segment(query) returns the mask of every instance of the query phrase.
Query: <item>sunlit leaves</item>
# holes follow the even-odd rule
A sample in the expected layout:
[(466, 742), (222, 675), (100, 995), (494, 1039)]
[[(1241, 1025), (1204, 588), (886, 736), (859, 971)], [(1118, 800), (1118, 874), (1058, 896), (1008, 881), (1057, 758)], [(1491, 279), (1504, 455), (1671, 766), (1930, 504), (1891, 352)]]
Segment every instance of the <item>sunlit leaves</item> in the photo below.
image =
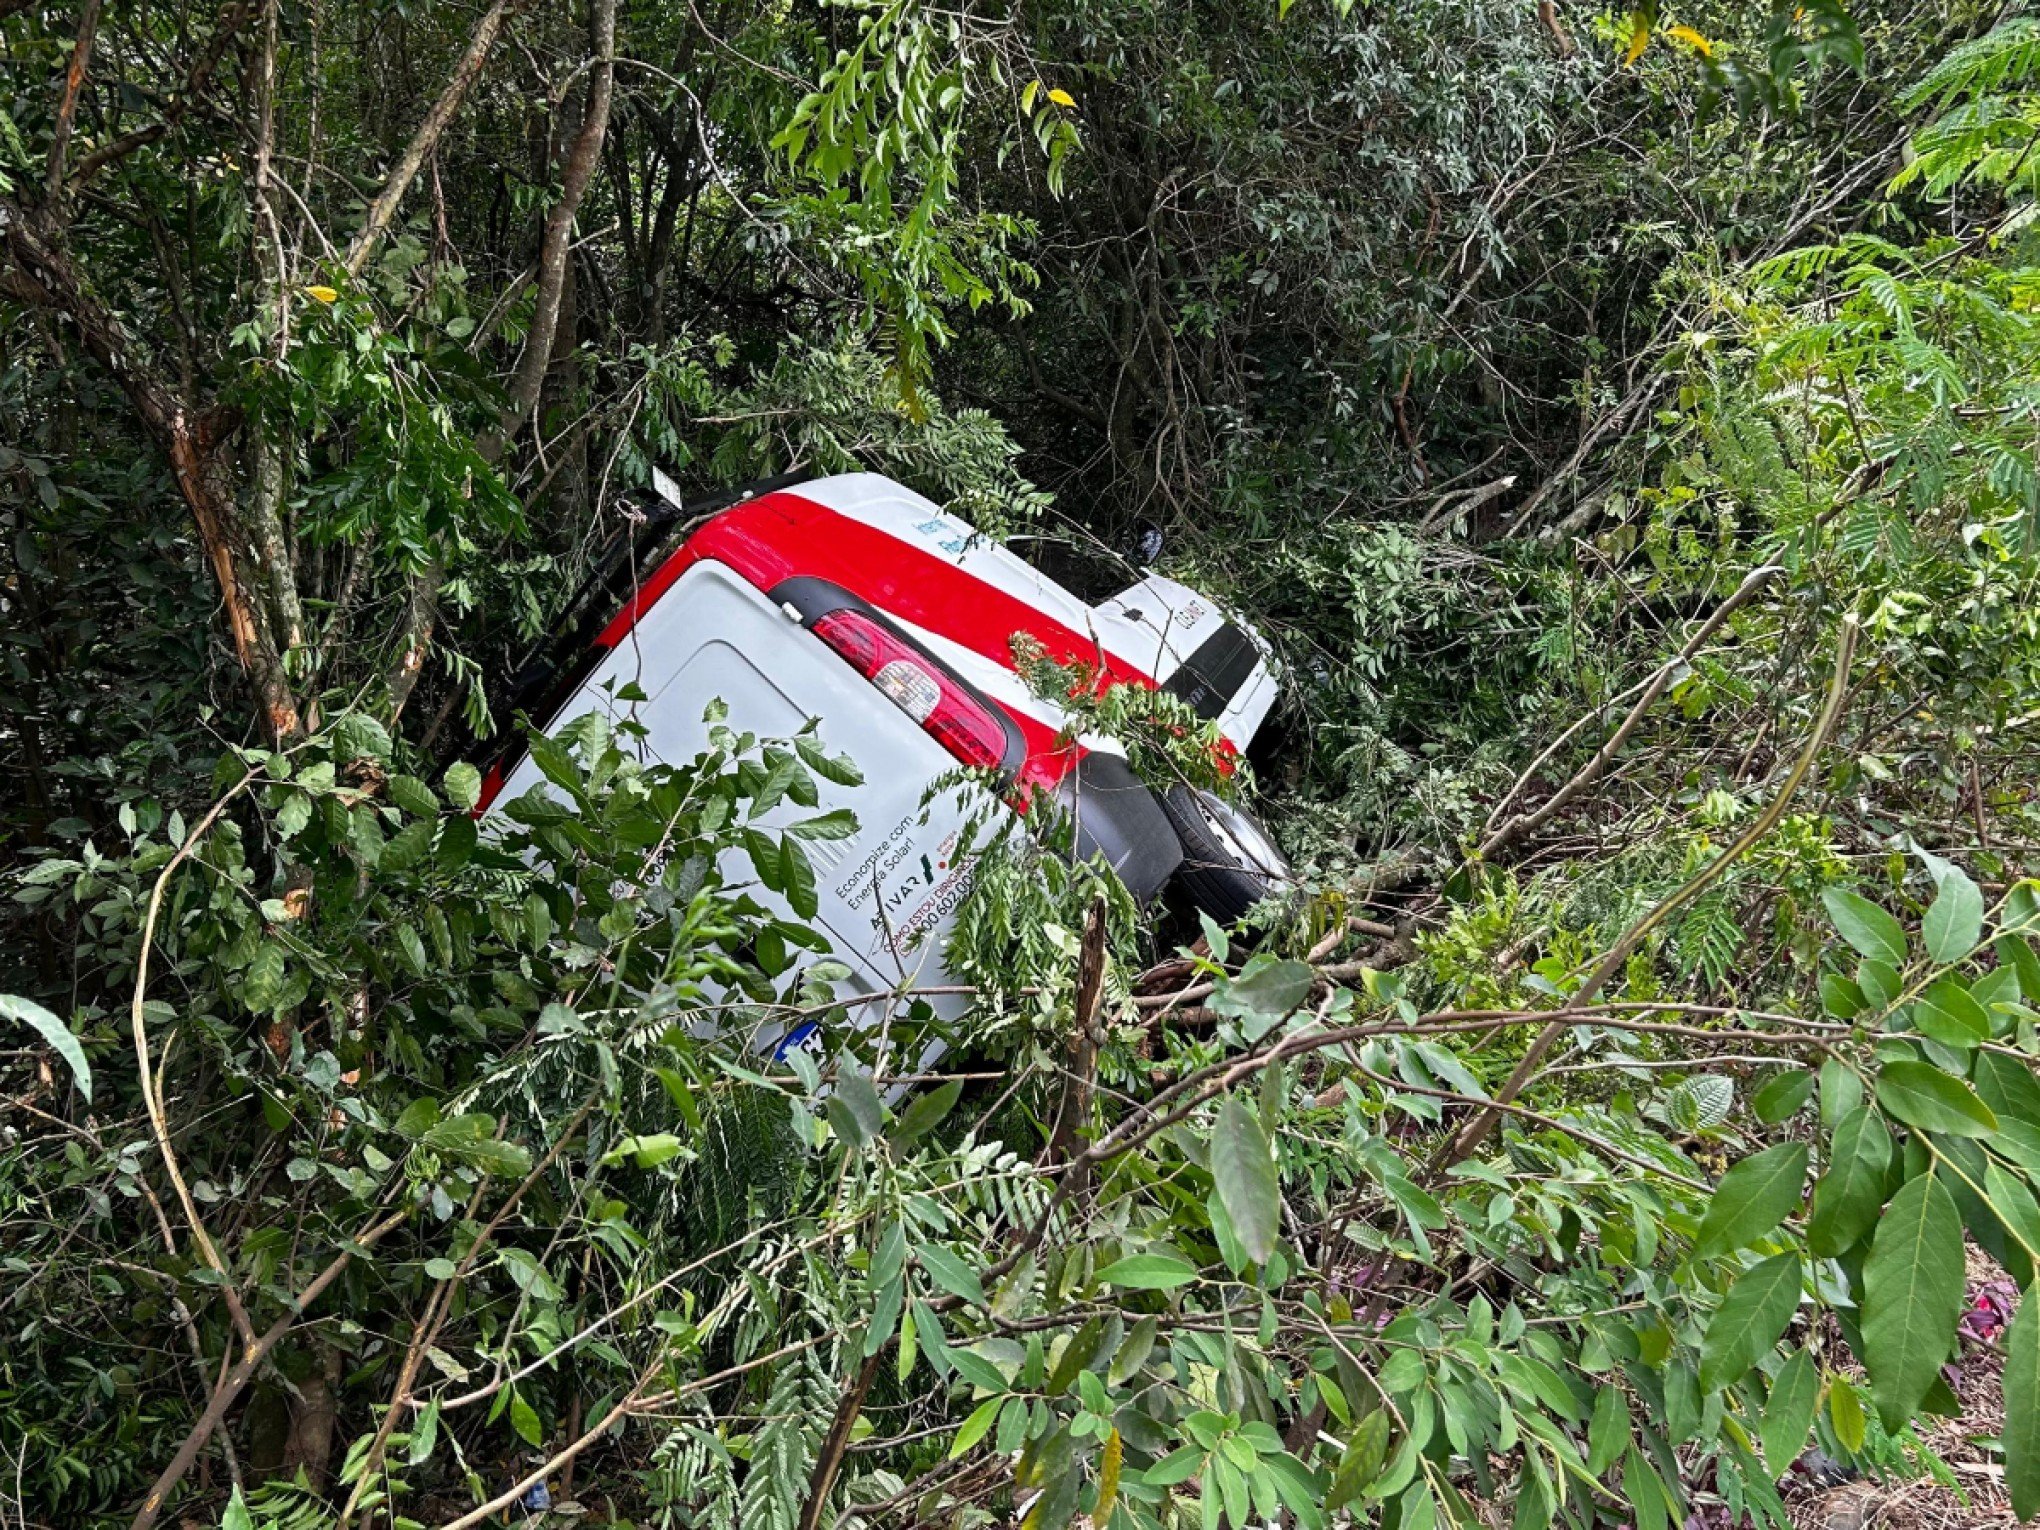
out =
[(1878, 1103), (1899, 1121), (1927, 1130), (1968, 1137), (1987, 1137), (1998, 1128), (1997, 1118), (1966, 1083), (1925, 1062), (1899, 1058), (1885, 1064), (1878, 1077), (1876, 1088)]

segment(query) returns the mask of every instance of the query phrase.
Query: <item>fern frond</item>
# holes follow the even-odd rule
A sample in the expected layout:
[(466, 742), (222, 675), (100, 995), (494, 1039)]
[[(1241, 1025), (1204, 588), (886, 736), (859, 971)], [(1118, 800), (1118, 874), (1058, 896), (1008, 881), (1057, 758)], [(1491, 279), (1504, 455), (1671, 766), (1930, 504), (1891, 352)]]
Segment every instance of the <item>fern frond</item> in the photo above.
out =
[(1697, 974), (1712, 988), (1722, 983), (1743, 943), (1743, 933), (1726, 889), (1719, 889), (1696, 900), (1678, 923), (1672, 942), (1672, 959), (1683, 976)]
[(2004, 90), (2008, 85), (2025, 84), (2040, 75), (2040, 16), (2010, 18), (1982, 37), (1957, 46), (1901, 98), (1902, 107), (1910, 112), (1935, 101), (1943, 105)]

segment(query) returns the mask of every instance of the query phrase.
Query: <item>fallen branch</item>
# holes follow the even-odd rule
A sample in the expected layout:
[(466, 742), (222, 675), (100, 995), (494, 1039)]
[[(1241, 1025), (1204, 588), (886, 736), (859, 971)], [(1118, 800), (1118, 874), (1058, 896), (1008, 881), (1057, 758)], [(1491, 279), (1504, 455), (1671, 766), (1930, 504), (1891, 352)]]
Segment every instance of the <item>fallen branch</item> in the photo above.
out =
[[(1853, 613), (1842, 620), (1830, 688), (1810, 738), (1777, 795), (1736, 840), (1685, 883), (1640, 918), (1620, 937), (1535, 1039), (1492, 1102), (1462, 1132), (1447, 1140), (1426, 1170), (1433, 1183), (1447, 1169), (1471, 1156), (1494, 1128), (1503, 1109), (1518, 1096), (1536, 1074), (1551, 1046), (1578, 1020), (1580, 1007), (1592, 1002), (1654, 929), (1716, 882), (1775, 827), (1824, 746), (1843, 709), (1860, 626)], [(1745, 580), (1745, 589), (1765, 570), (1759, 569)]]

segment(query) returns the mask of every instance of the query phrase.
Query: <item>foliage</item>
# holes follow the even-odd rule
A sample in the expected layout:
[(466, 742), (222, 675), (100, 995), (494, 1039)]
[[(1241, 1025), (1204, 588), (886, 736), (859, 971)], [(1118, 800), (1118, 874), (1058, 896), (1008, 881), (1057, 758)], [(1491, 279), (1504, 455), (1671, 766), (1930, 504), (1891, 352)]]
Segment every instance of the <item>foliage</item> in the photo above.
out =
[[(1787, 1524), (1779, 1479), (1809, 1444), (1865, 1471), (1931, 1471), (1918, 1420), (1949, 1408), (1968, 1240), (2026, 1289), (2040, 1261), (2040, 870), (2026, 746), (2039, 670), (2032, 24), (1957, 6), (1656, 7), (1582, 24), (1532, 5), (939, 8), (883, 3), (451, 11), (375, 1), (350, 9), (0, 6), (0, 366), (5, 917), (0, 1165), (0, 1478), (25, 1524), (147, 1523), (155, 1512), (245, 1528), (478, 1523), (543, 1486), (660, 1526), (1387, 1526)], [(632, 729), (576, 717), (530, 745), (548, 784), (476, 821), (479, 752), (518, 654), (596, 559), (657, 464), (692, 493), (784, 470), (888, 472), (1082, 583), (1135, 531), (1161, 530), (1168, 569), (1249, 615), (1281, 649), (1294, 700), (1255, 772), (1308, 894), (1232, 929), (1137, 906), (1046, 808), (989, 814), (947, 966), (973, 993), (967, 1019), (844, 1001), (816, 917), (814, 848), (855, 830), (821, 795), (860, 779), (835, 739), (715, 734), (702, 758), (647, 764)], [(1038, 662), (1030, 675), (1156, 775), (1248, 779), (1172, 698)], [(2005, 1335), (2007, 1490), (2022, 1517), (2040, 1510), (2040, 1319), (2027, 1295)], [(406, 145), (494, 15), (506, 28), (403, 185)]]

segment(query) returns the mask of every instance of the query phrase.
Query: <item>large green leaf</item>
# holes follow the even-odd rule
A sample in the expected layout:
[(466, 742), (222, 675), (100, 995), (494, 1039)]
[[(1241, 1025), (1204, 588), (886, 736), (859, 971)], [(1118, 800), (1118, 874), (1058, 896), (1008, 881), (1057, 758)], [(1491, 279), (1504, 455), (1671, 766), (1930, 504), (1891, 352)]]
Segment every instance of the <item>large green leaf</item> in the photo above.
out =
[(1605, 1473), (1631, 1442), (1632, 1428), (1626, 1393), (1620, 1386), (1604, 1386), (1599, 1389), (1589, 1429), (1588, 1470), (1597, 1477)]
[(1938, 873), (1938, 890), (1922, 921), (1922, 938), (1928, 954), (1934, 961), (1946, 964), (1961, 961), (1980, 941), (1985, 905), (1983, 897), (1976, 885), (1960, 868), (1946, 862), (1930, 861)]
[(1128, 1289), (1145, 1290), (1169, 1290), (1198, 1279), (1198, 1269), (1180, 1257), (1164, 1254), (1136, 1254), (1116, 1261), (1096, 1273), (1099, 1281)]
[(1822, 901), (1837, 930), (1846, 942), (1865, 957), (1886, 962), (1895, 967), (1904, 966), (1908, 946), (1902, 926), (1886, 911), (1857, 894), (1843, 889), (1830, 888), (1823, 893)]
[(1242, 1248), (1255, 1263), (1265, 1263), (1274, 1250), (1279, 1224), (1280, 1200), (1279, 1183), (1269, 1141), (1256, 1115), (1230, 1096), (1220, 1105), (1211, 1140), (1211, 1168), (1219, 1196)]
[(1806, 1144), (1787, 1142), (1741, 1160), (1724, 1174), (1697, 1232), (1693, 1252), (1695, 1258), (1715, 1257), (1745, 1246), (1766, 1235), (1799, 1205), (1808, 1159)]
[(1765, 1464), (1773, 1479), (1781, 1477), (1803, 1450), (1811, 1427), (1819, 1393), (1819, 1378), (1809, 1353), (1803, 1349), (1796, 1351), (1773, 1379), (1760, 1425), (1760, 1436)]
[(1975, 1061), (1973, 1073), (1976, 1092), (2001, 1121), (2008, 1118), (2040, 1127), (2040, 1082), (2036, 1082), (2030, 1067), (2020, 1059), (1995, 1052), (1979, 1052)]
[(2015, 1515), (2023, 1521), (2040, 1512), (2040, 1299), (2035, 1299), (2040, 1283), (2026, 1291), (2018, 1312), (2006, 1334), (2003, 1379), (2004, 1417), (2000, 1435), (2005, 1455), (2005, 1481)]
[(62, 1019), (44, 1007), (26, 998), (9, 994), (0, 994), (0, 1015), (20, 1021), (34, 1030), (64, 1059), (72, 1074), (80, 1093), (89, 1104), (92, 1099), (93, 1083), (90, 1065), (79, 1041)]
[(1878, 1101), (1889, 1113), (1909, 1125), (1931, 1132), (1963, 1137), (1986, 1138), (1999, 1128), (1996, 1116), (1963, 1081), (1927, 1063), (1900, 1058), (1886, 1064), (1878, 1077), (1876, 1088)]
[(1798, 1254), (1787, 1252), (1761, 1261), (1739, 1276), (1708, 1323), (1701, 1345), (1700, 1381), (1703, 1388), (1712, 1392), (1739, 1380), (1778, 1343), (1798, 1306), (1801, 1293), (1801, 1268)]
[(1821, 1257), (1836, 1257), (1850, 1249), (1873, 1225), (1883, 1202), (1893, 1149), (1891, 1139), (1879, 1116), (1867, 1107), (1858, 1107), (1846, 1116), (1834, 1131), (1827, 1169), (1815, 1187), (1807, 1239), (1810, 1250)]
[[(2016, 1248), (2010, 1251), (2014, 1255), (2022, 1249), (2029, 1259), (2040, 1259), (2040, 1208), (2027, 1184), (2004, 1169), (1994, 1159), (1986, 1161), (1984, 1172), (1984, 1190), (1990, 1210), (2011, 1236)], [(2016, 1257), (2007, 1258), (2007, 1263), (2016, 1264)]]
[(1905, 1183), (1881, 1216), (1864, 1269), (1863, 1357), (1879, 1413), (1888, 1431), (1898, 1429), (1915, 1414), (1952, 1348), (1964, 1297), (1964, 1243), (1958, 1208), (1947, 1190), (1930, 1171)]

